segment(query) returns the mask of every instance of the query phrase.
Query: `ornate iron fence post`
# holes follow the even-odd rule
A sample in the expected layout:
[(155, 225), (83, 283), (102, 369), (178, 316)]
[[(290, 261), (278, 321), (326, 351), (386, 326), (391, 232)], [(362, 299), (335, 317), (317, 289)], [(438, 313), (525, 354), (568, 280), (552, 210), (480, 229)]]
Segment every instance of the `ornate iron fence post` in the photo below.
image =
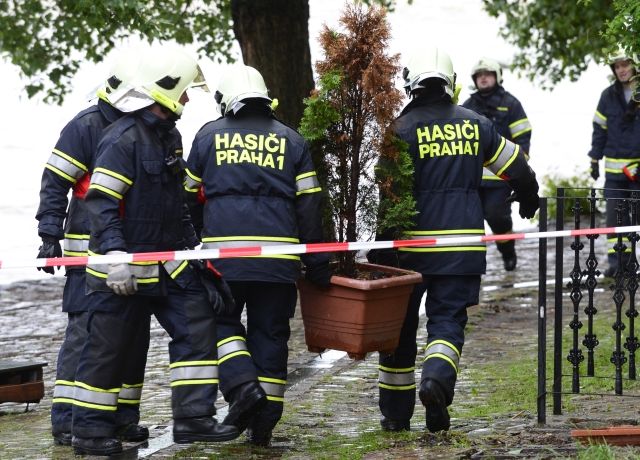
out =
[[(579, 319), (580, 303), (583, 296), (581, 290), (582, 271), (580, 268), (580, 251), (585, 247), (580, 240), (580, 236), (575, 236), (571, 248), (574, 252), (574, 265), (570, 275), (571, 281), (568, 286), (571, 290), (570, 295), (573, 305), (573, 318), (569, 325), (572, 331), (572, 347), (566, 359), (572, 364), (572, 393), (579, 393), (580, 389), (579, 385), (580, 381), (579, 372), (579, 367), (584, 358), (582, 351), (579, 347), (579, 329), (582, 328), (582, 323)], [(581, 212), (580, 199), (576, 198), (573, 206), (575, 229), (580, 229), (580, 216)]]
[[(587, 316), (587, 331), (582, 342), (587, 349), (587, 376), (595, 376), (594, 363), (594, 349), (599, 343), (596, 334), (593, 333), (593, 323), (597, 310), (594, 304), (594, 295), (597, 284), (597, 278), (601, 272), (597, 270), (598, 262), (595, 253), (595, 241), (600, 235), (586, 235), (589, 242), (589, 254), (586, 263), (586, 270), (582, 271), (586, 278), (585, 284), (588, 292), (588, 304), (584, 311)], [(591, 188), (589, 200), (590, 228), (596, 228), (595, 218), (596, 214), (596, 190)]]
[[(631, 246), (631, 253), (627, 269), (629, 276), (628, 286), (629, 298), (629, 308), (625, 313), (629, 320), (629, 334), (626, 339), (624, 347), (629, 353), (629, 366), (628, 371), (629, 379), (636, 380), (636, 361), (635, 356), (636, 352), (639, 347), (638, 339), (635, 335), (635, 319), (638, 315), (635, 303), (635, 295), (639, 286), (638, 281), (638, 272), (639, 264), (636, 255), (636, 251), (637, 243), (640, 238), (635, 232), (628, 236)], [(638, 225), (638, 201), (640, 193), (633, 191), (630, 203), (631, 209), (631, 225)]]
[[(627, 271), (623, 265), (623, 254), (626, 249), (626, 245), (622, 242), (622, 234), (617, 233), (617, 242), (613, 248), (616, 252), (618, 265), (614, 276), (615, 282), (613, 286), (614, 293), (613, 298), (616, 308), (616, 320), (612, 327), (615, 332), (615, 348), (609, 361), (615, 365), (615, 392), (618, 396), (622, 394), (622, 366), (627, 360), (621, 344), (622, 341), (621, 336), (625, 326), (622, 320), (622, 308), (625, 298), (625, 280), (627, 276)], [(622, 225), (623, 217), (623, 213), (627, 212), (626, 201), (620, 200), (616, 206), (617, 222), (618, 227)]]

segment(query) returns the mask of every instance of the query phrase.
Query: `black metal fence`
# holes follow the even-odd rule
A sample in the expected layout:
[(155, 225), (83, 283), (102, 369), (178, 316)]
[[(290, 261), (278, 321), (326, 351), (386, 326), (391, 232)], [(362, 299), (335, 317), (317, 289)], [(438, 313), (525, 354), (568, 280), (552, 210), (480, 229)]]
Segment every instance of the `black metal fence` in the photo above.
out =
[[(608, 250), (596, 249), (597, 235), (555, 238), (554, 323), (552, 349), (553, 353), (551, 391), (554, 415), (562, 414), (562, 395), (581, 393), (581, 379), (596, 378), (608, 378), (614, 380), (614, 395), (623, 395), (623, 381), (636, 379), (636, 352), (640, 347), (636, 329), (637, 308), (636, 299), (640, 278), (636, 247), (640, 237), (637, 233), (615, 235), (616, 240), (610, 251), (618, 267), (612, 277), (602, 277)], [(599, 210), (603, 204), (616, 212), (616, 226), (637, 225), (640, 220), (640, 191), (608, 191), (606, 199), (603, 189), (559, 189), (555, 198), (542, 198), (539, 214), (539, 228), (541, 232), (548, 231), (550, 204), (555, 203), (555, 230), (564, 230), (565, 223), (573, 222), (573, 228), (596, 228), (602, 214)], [(538, 423), (546, 423), (547, 391), (547, 284), (548, 240), (541, 238), (539, 246), (538, 331), (538, 398), (537, 403)], [(611, 327), (614, 345), (609, 362), (613, 367), (613, 376), (602, 377), (596, 368), (595, 351), (601, 342), (594, 330), (594, 319), (607, 305), (615, 308), (615, 317)], [(564, 319), (564, 296), (568, 292), (572, 310), (571, 320), (567, 324)], [(563, 334), (570, 334), (570, 347), (567, 354), (563, 355)], [(563, 389), (563, 377), (571, 378), (571, 389)], [(596, 295), (602, 288), (609, 290), (612, 294)], [(567, 373), (562, 373), (565, 362), (569, 364)]]

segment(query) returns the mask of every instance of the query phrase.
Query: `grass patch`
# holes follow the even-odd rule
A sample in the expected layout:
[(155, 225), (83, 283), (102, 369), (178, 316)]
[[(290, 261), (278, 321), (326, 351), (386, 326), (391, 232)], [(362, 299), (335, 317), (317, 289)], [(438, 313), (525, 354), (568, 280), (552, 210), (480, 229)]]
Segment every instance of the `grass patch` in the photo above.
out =
[(579, 447), (577, 454), (577, 460), (637, 460), (639, 456), (637, 449), (633, 447), (614, 447), (604, 444), (599, 444), (597, 445), (591, 445), (587, 447)]

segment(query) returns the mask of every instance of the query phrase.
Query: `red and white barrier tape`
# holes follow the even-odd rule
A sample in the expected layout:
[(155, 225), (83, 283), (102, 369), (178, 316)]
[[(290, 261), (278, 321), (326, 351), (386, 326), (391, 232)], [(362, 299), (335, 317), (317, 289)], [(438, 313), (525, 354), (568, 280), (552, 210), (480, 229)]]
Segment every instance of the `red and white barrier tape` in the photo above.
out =
[(18, 258), (14, 259), (0, 259), (0, 269), (60, 266), (85, 266), (89, 264), (107, 264), (137, 262), (164, 261), (178, 261), (200, 259), (214, 259), (256, 256), (266, 256), (334, 252), (411, 247), (439, 246), (444, 245), (463, 245), (471, 243), (511, 240), (538, 239), (606, 234), (612, 234), (640, 232), (640, 225), (634, 226), (595, 228), (541, 232), (514, 233), (499, 235), (470, 236), (454, 237), (433, 237), (421, 239), (363, 242), (325, 243), (261, 246), (252, 246), (232, 248), (208, 249), (139, 253), (127, 253), (123, 254), (35, 259)]

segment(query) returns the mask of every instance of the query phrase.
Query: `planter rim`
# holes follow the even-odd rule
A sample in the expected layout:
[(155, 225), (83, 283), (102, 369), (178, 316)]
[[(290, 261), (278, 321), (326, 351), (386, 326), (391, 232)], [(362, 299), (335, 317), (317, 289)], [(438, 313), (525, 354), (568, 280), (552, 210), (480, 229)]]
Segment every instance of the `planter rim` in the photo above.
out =
[(362, 290), (370, 290), (381, 289), (393, 286), (401, 286), (411, 284), (416, 284), (422, 281), (422, 275), (414, 271), (393, 267), (368, 263), (357, 263), (358, 267), (368, 268), (372, 270), (379, 271), (397, 276), (375, 280), (359, 280), (336, 275), (331, 276), (331, 284), (354, 288)]

